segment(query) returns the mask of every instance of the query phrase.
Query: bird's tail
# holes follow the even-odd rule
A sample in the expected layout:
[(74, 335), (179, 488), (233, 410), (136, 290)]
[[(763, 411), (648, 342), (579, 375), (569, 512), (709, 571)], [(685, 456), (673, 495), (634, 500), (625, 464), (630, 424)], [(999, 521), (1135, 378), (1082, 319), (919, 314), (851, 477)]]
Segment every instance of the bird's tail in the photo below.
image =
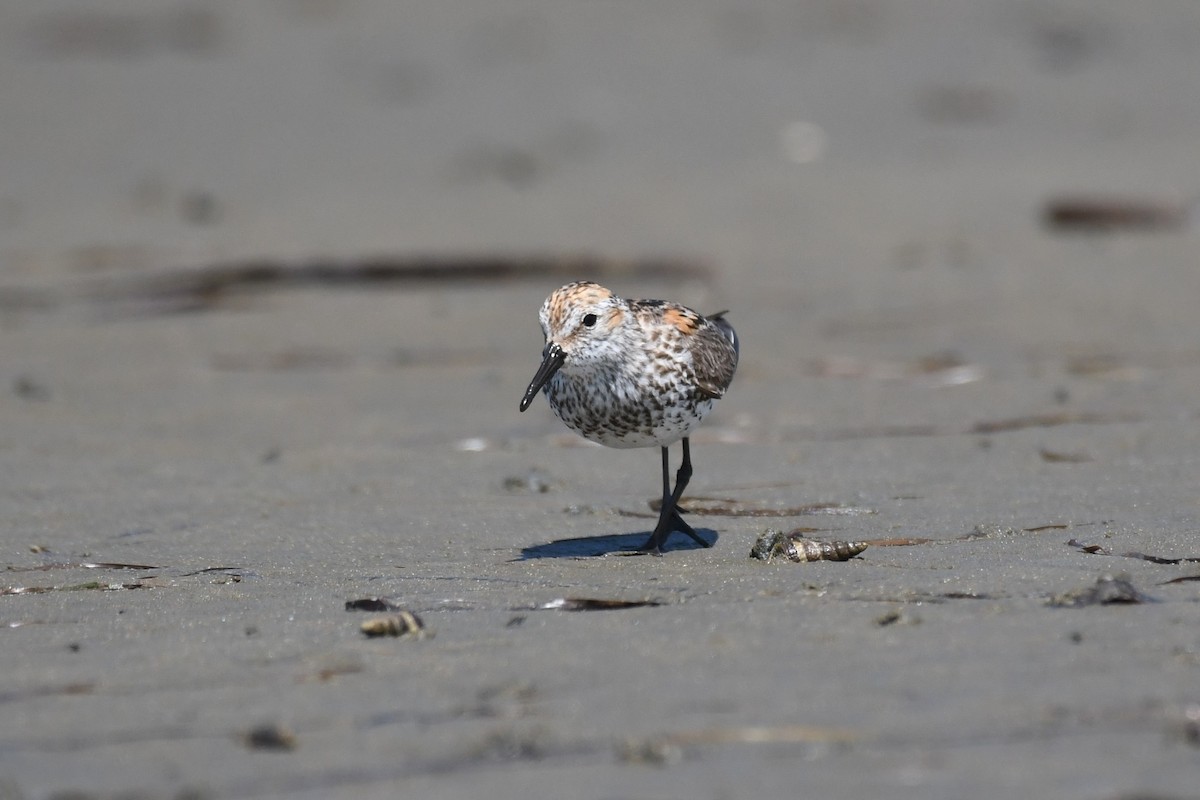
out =
[(711, 322), (722, 332), (732, 345), (736, 353), (740, 355), (739, 339), (732, 325), (723, 317), (729, 310), (723, 310), (706, 316), (706, 318)]

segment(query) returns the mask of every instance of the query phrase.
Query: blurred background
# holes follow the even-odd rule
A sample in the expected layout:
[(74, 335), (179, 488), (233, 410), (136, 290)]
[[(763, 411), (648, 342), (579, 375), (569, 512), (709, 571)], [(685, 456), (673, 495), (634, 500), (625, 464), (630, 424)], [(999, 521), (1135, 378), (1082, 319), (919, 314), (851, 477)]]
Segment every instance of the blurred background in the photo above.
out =
[[(398, 342), (400, 363), (444, 360), (489, 368), (498, 392), (517, 393), (540, 344), (535, 309), (552, 287), (581, 276), (601, 280), (622, 294), (664, 296), (709, 310), (729, 307), (747, 345), (741, 380), (769, 374), (865, 379), (849, 408), (840, 393), (828, 405), (858, 419), (922, 415), (885, 407), (883, 381), (930, 373), (951, 384), (1064, 371), (1105, 372), (1197, 363), (1194, 299), (1200, 296), (1191, 208), (1199, 183), (1200, 6), (1190, 0), (1130, 4), (1116, 0), (808, 0), (804, 2), (497, 2), (397, 3), (376, 0), (144, 1), (41, 0), (0, 6), (0, 312), (10, 328), (43, 311), (101, 306), (101, 317), (237, 308), (246, 295), (301, 285), (319, 291), (354, 288), (395, 298), (368, 311), (366, 297), (293, 309), (242, 340), (279, 336), (275, 358), (319, 366)], [(772, 397), (744, 406), (763, 426), (818, 423), (822, 412), (791, 415)], [(493, 291), (482, 310), (441, 292), (458, 288)], [(189, 327), (168, 359), (202, 346)], [(203, 356), (227, 367), (238, 355)]]
[[(764, 428), (858, 421), (930, 423), (925, 402), (888, 405), (894, 379), (923, 378), (950, 385), (1061, 373), (1115, 373), (1197, 363), (1195, 301), (1200, 294), (1191, 206), (1200, 183), (1200, 107), (1194, 88), (1200, 69), (1200, 6), (1189, 0), (1132, 4), (1115, 0), (809, 0), (802, 2), (388, 2), (377, 0), (41, 1), (0, 5), (0, 320), (13, 330), (33, 318), (86, 320), (218, 310), (268, 310), (245, 300), (278, 289), (311, 288), (303, 307), (273, 306), (277, 316), (169, 323), (156, 353), (172, 368), (198, 358), (209, 368), (327, 367), (377, 356), (391, 364), (450, 363), (487, 371), (487, 391), (518, 395), (540, 347), (535, 310), (549, 290), (569, 279), (592, 277), (624, 294), (668, 297), (709, 311), (728, 307), (746, 345), (739, 384), (773, 376), (863, 380), (794, 405), (773, 394), (746, 398), (741, 409)], [(129, 348), (142, 329), (91, 337), (93, 351), (140, 369), (148, 362)], [(414, 428), (434, 424), (425, 397), (409, 402)], [(483, 306), (458, 289), (489, 291)]]
[[(1129, 4), (1115, 0), (807, 0), (803, 2), (497, 2), (397, 3), (374, 0), (151, 1), (41, 0), (0, 6), (0, 268), (6, 285), (118, 270), (159, 270), (246, 258), (329, 256), (351, 260), (381, 254), (595, 253), (608, 257), (685, 256), (716, 265), (726, 287), (814, 310), (832, 302), (860, 310), (970, 303), (986, 295), (999, 304), (1032, 286), (1060, 290), (1055, 262), (1079, 252), (1045, 240), (1044, 205), (1058, 194), (1112, 194), (1170, 204), (1196, 193), (1200, 8), (1189, 0)], [(1140, 287), (1145, 265), (1128, 264), (1128, 275), (1102, 274), (1121, 288)], [(1090, 281), (1074, 289), (1109, 294)], [(1058, 297), (1073, 324), (1070, 297)]]

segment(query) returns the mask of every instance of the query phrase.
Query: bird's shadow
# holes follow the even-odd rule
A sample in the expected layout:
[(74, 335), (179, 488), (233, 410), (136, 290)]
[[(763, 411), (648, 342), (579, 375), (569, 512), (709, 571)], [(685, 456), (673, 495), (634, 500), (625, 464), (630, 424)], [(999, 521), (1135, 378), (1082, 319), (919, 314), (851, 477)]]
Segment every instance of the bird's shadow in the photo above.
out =
[[(519, 560), (527, 560), (547, 558), (577, 558), (598, 557), (612, 554), (621, 555), (642, 555), (639, 549), (646, 541), (651, 532), (643, 532), (590, 536), (560, 539), (523, 548)], [(674, 532), (666, 543), (665, 552), (703, 549), (698, 544), (684, 534)], [(720, 535), (715, 531), (701, 528), (697, 532), (711, 547), (715, 545)]]

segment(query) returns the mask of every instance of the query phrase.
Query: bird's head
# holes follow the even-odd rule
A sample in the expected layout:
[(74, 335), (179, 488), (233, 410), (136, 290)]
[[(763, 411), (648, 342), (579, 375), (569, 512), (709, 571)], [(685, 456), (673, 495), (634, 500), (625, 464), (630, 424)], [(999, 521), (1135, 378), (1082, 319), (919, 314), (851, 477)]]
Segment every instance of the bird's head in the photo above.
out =
[(611, 347), (610, 336), (625, 323), (628, 312), (625, 302), (609, 290), (595, 283), (586, 281), (570, 283), (554, 291), (543, 303), (539, 316), (546, 343), (543, 352), (543, 360), (521, 401), (520, 410), (525, 411), (541, 389), (559, 369), (602, 359)]

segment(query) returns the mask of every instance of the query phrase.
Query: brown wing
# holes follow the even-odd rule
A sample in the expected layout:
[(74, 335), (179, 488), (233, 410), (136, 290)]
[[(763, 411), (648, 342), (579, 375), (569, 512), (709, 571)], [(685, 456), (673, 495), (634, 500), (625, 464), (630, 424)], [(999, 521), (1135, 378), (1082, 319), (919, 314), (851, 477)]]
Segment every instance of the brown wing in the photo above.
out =
[(726, 312), (720, 312), (706, 319), (696, 332), (696, 341), (692, 350), (694, 367), (699, 394), (712, 399), (721, 399), (733, 378), (739, 357), (737, 336), (732, 327), (722, 316)]

